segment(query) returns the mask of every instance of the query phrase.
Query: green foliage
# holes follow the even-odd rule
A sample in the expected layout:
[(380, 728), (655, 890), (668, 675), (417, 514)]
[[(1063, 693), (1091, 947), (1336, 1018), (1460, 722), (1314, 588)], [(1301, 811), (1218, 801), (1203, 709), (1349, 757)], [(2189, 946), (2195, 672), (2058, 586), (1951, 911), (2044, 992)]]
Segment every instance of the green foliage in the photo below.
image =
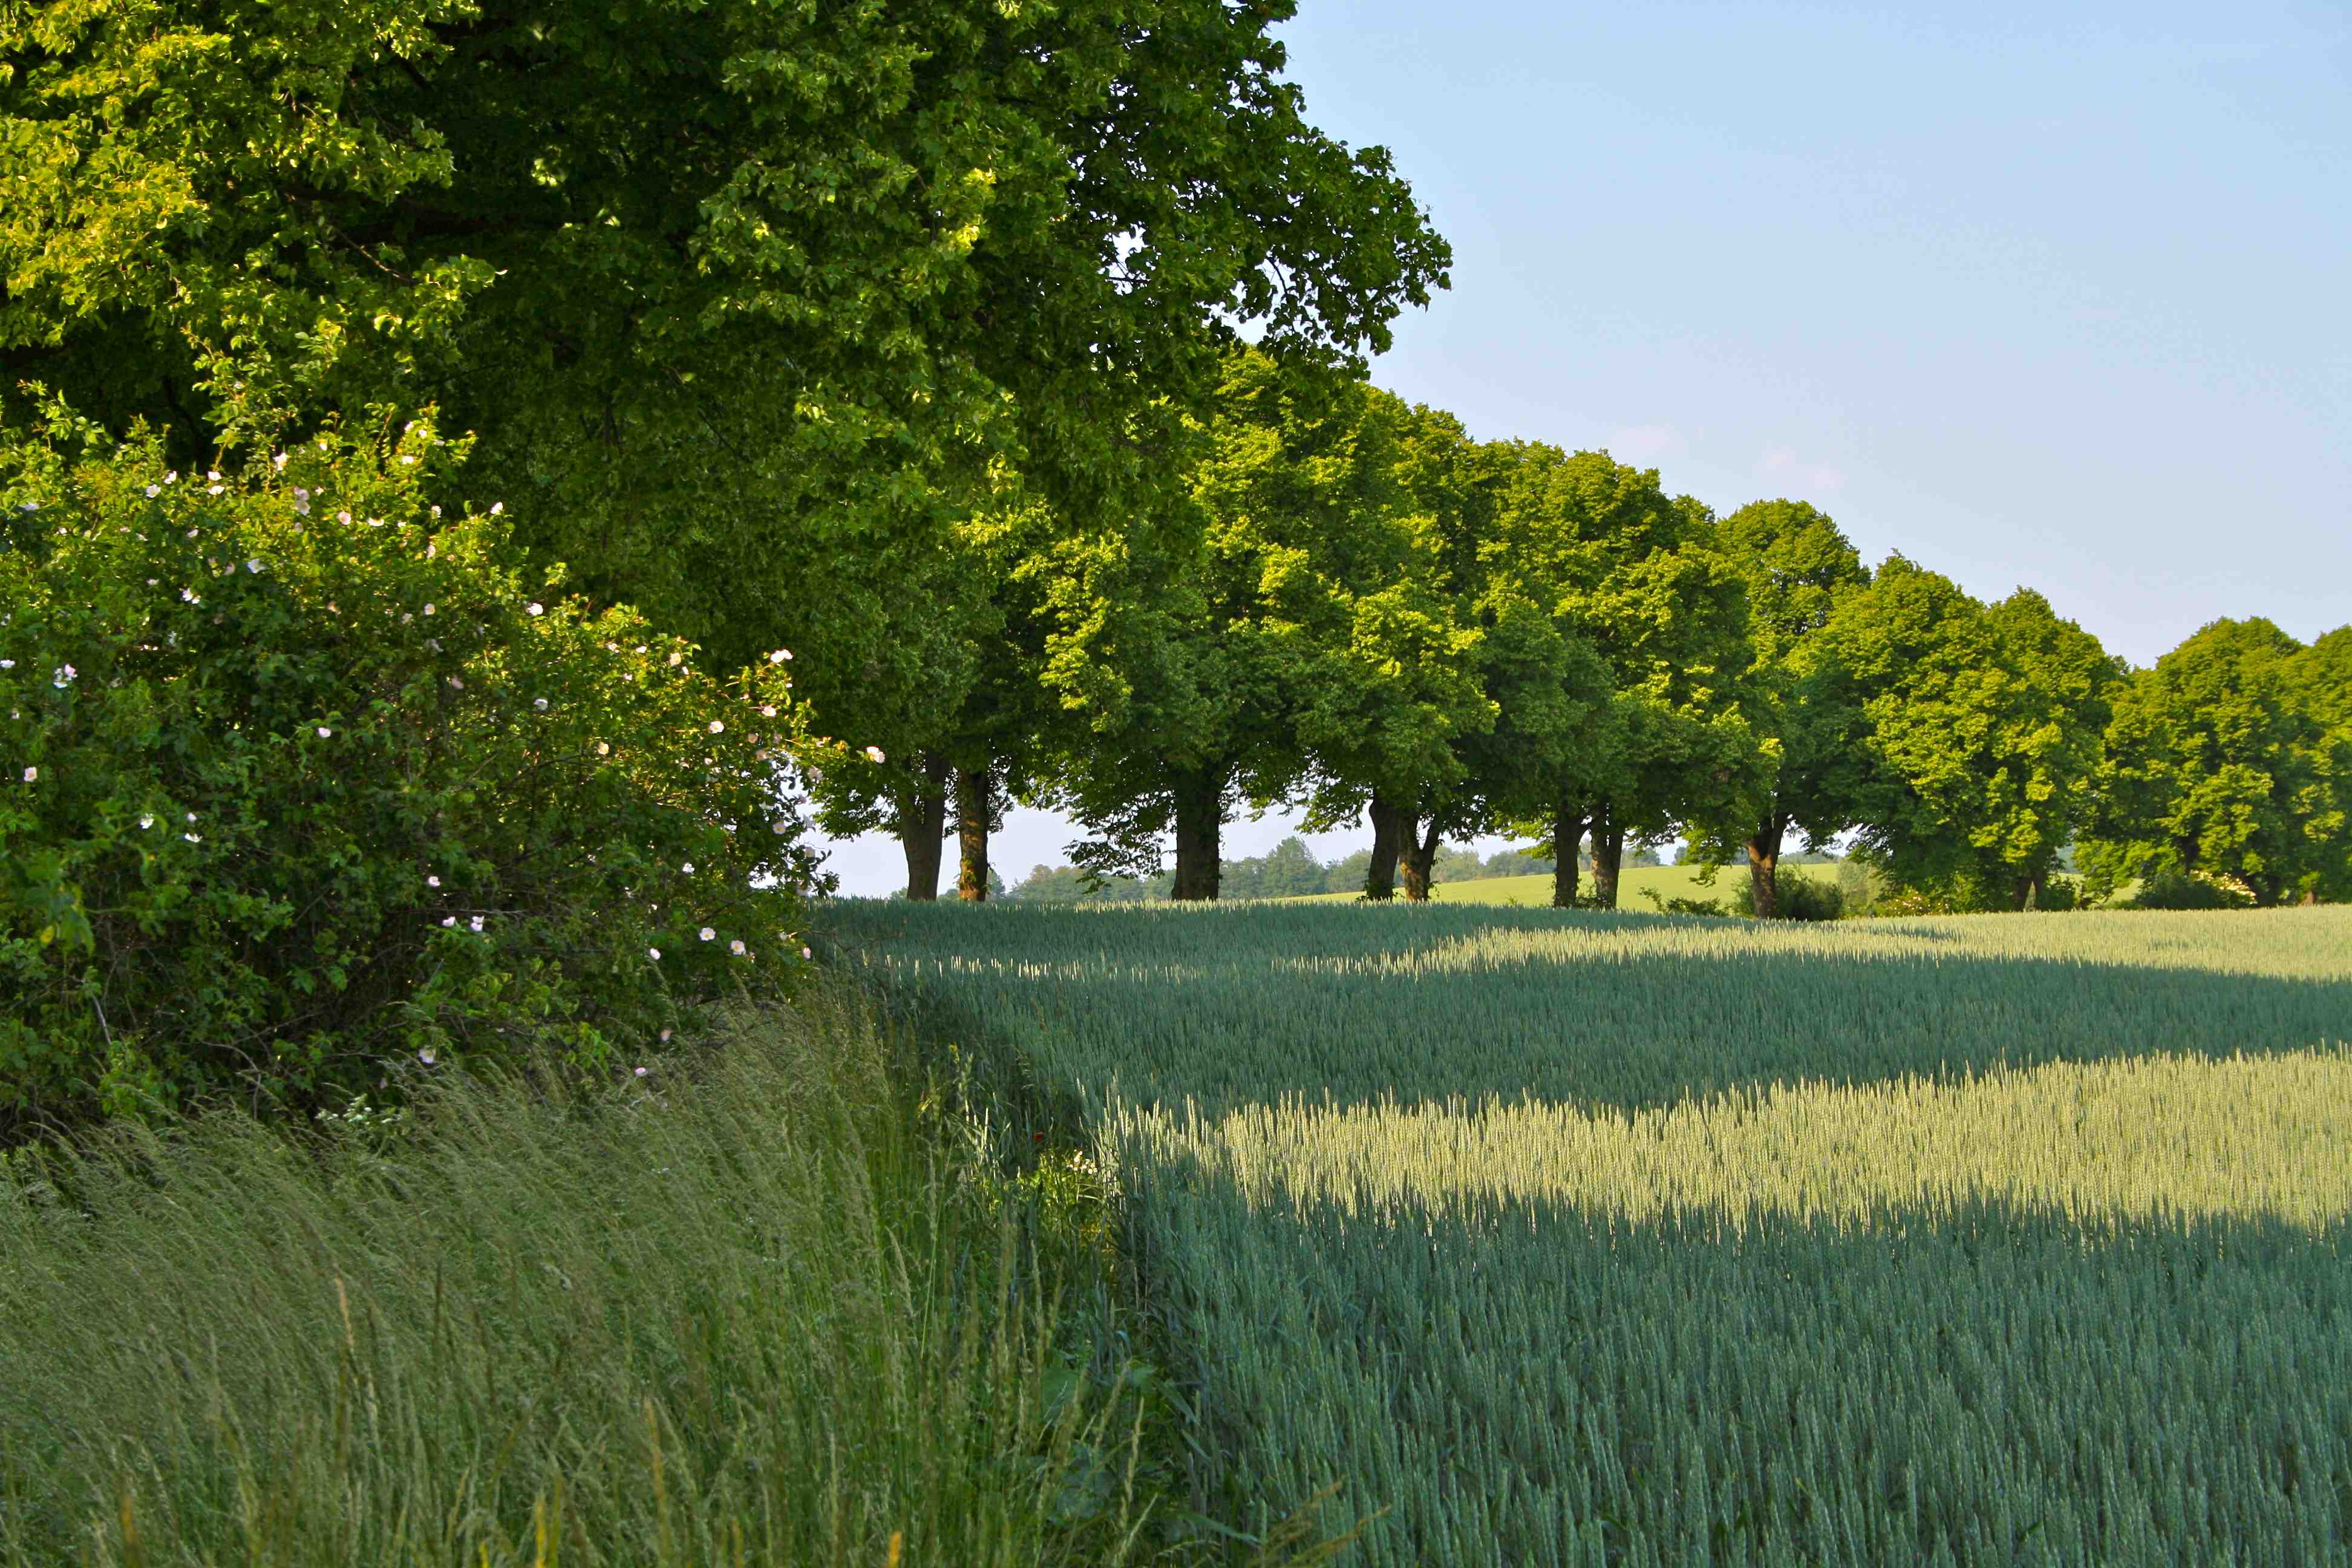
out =
[(2106, 734), (2099, 813), (2084, 849), (2086, 863), (2102, 887), (2164, 872), (2201, 873), (2234, 879), (2265, 906), (2303, 895), (2341, 899), (2352, 894), (2352, 840), (2342, 788), (2352, 776), (2352, 732), (2344, 726), (2328, 660), (2342, 660), (2342, 638), (2306, 650), (2269, 622), (2221, 620), (2209, 625), (2131, 680), (2116, 698)]
[(1760, 748), (1745, 711), (1744, 679), (1753, 662), (1744, 577), (1720, 546), (1712, 517), (1694, 500), (1668, 496), (1655, 471), (1633, 468), (1595, 451), (1569, 455), (1534, 442), (1492, 445), (1483, 458), (1492, 472), (1492, 517), (1478, 542), (1489, 563), (1485, 606), (1498, 622), (1525, 620), (1538, 637), (1533, 673), (1518, 680), (1506, 708), (1527, 708), (1496, 731), (1525, 754), (1517, 763), (1486, 768), (1492, 817), (1546, 838), (1549, 853), (1568, 854), (1570, 847), (1549, 842), (1589, 823), (1613, 856), (1628, 837), (1662, 835), (1677, 819), (1730, 800), (1758, 765)]
[(1391, 318), (1444, 282), (1449, 254), (1381, 149), (1349, 150), (1309, 125), (1273, 34), (1294, 7), (1208, 0), (1097, 0), (974, 6), (953, 0), (831, 5), (624, 4), (583, 11), (520, 0), (379, 0), (219, 8), (158, 0), (127, 8), (74, 1), (0, 10), (0, 347), (110, 428), (169, 424), (172, 462), (190, 466), (234, 420), (233, 397), (303, 416), (438, 401), (451, 428), (478, 431), (477, 479), (518, 507), (518, 543), (572, 564), (585, 592), (635, 604), (730, 669), (780, 645), (796, 649), (821, 721), (912, 755), (984, 667), (988, 588), (953, 532), (1011, 464), (1082, 533), (1148, 519), (1175, 460), (1174, 421), (1206, 397), (1242, 321), (1286, 353), (1343, 363), (1387, 347)]
[(2091, 637), (2028, 590), (1988, 608), (1943, 577), (1896, 556), (1884, 563), (1870, 584), (1843, 597), (1806, 655), (1815, 678), (1838, 695), (1829, 700), (1860, 717), (1860, 729), (1846, 737), (1866, 758), (1855, 801), (1861, 852), (1901, 885), (1921, 891), (1948, 890), (1965, 908), (2022, 908), (2056, 870), (2058, 858), (2087, 819), (2100, 758), (2095, 738), (2104, 727), (2120, 668)]
[(1744, 770), (1745, 789), (1719, 813), (1696, 813), (1694, 848), (1701, 859), (1727, 864), (1751, 855), (1777, 858), (1792, 828), (1818, 846), (1853, 826), (1864, 796), (1868, 752), (1859, 742), (1865, 724), (1853, 688), (1832, 678), (1818, 657), (1818, 641), (1841, 599), (1869, 585), (1871, 574), (1832, 521), (1805, 502), (1780, 500), (1754, 502), (1730, 514), (1718, 525), (1717, 539), (1745, 577), (1755, 661), (1742, 691), (1766, 764)]
[(843, 909), (844, 952), (1031, 1059), (1087, 1104), (1147, 1280), (1174, 1330), (1198, 1485), (1244, 1528), (1340, 1482), (1368, 1563), (1690, 1561), (2327, 1560), (2351, 1523), (2352, 1445), (2335, 1397), (2352, 1367), (2336, 1314), (2352, 1220), (2352, 910), (1790, 924), (1438, 906), (1118, 910)]
[[(1837, 921), (1846, 914), (1844, 892), (1838, 882), (1816, 877), (1787, 875), (1778, 879), (1778, 902), (1771, 918), (1802, 921)], [(1731, 903), (1734, 912), (1752, 918), (1757, 914), (1755, 889), (1752, 879), (1742, 875), (1736, 880)]]
[(2147, 877), (2121, 907), (2162, 910), (2211, 910), (2251, 907), (2254, 900), (2241, 888), (2232, 888), (2213, 878), (2169, 869), (2160, 869)]
[(790, 1009), (740, 1010), (710, 1038), (612, 1087), (552, 1074), (534, 1085), (445, 1080), (387, 1140), (358, 1108), (321, 1118), (315, 1141), (223, 1114), (162, 1131), (114, 1127), (76, 1147), (0, 1161), (0, 1563), (19, 1568), (68, 1562), (320, 1565), (763, 1563), (1107, 1564), (1145, 1559), (1171, 1542), (1174, 1511), (1153, 1478), (1173, 1435), (1161, 1378), (1117, 1342), (1087, 1304), (1101, 1279), (1099, 1180), (1067, 1160), (1006, 1173), (929, 1085), (915, 1043), (862, 1000), (828, 986)]
[(784, 781), (809, 753), (781, 666), (761, 665), (724, 688), (687, 663), (691, 648), (629, 615), (525, 586), (509, 564), (502, 516), (442, 517), (423, 494), (455, 455), (430, 421), (323, 432), (248, 473), (173, 472), (152, 438), (118, 447), (54, 415), (39, 437), (0, 450), (0, 1124), (127, 1112), (212, 1094), (310, 1109), (461, 1066), (546, 1052), (591, 1067), (646, 1046), (709, 997), (786, 985), (802, 965), (798, 922), (815, 876)]

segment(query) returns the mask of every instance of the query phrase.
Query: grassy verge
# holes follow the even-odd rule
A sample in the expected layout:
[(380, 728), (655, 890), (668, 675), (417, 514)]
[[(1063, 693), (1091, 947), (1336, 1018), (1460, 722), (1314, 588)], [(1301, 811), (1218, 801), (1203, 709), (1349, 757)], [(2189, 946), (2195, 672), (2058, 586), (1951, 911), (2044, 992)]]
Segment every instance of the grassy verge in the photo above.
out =
[(155, 1132), (118, 1129), (73, 1151), (0, 1164), (0, 1563), (1013, 1563), (1126, 1562), (1155, 1549), (1150, 1376), (1107, 1356), (1083, 1300), (1099, 1231), (1065, 1183), (1003, 1173), (924, 1083), (908, 1035), (842, 991), (791, 1014), (741, 1017), (712, 1048), (616, 1088), (451, 1084), (398, 1122), (364, 1118), (331, 1128), (316, 1149), (228, 1115)]

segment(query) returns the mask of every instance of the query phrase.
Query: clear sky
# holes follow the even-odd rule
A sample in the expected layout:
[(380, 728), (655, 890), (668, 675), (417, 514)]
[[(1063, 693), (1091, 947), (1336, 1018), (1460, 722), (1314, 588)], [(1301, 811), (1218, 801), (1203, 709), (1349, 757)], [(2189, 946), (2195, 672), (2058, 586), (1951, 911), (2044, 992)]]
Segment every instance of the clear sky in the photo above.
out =
[[(1897, 550), (1989, 598), (2030, 584), (2134, 663), (2146, 663), (2215, 616), (2265, 616), (2303, 639), (2352, 620), (2352, 4), (2120, 5), (1560, 5), (1527, 0), (1306, 0), (1284, 35), (1314, 123), (1352, 144), (1384, 144), (1455, 249), (1452, 290), (1402, 322), (1373, 378), (1405, 397), (1453, 410), (1475, 436), (1607, 449), (1723, 510), (1768, 495), (1803, 498), (1831, 512), (1872, 561)], [(1073, 830), (1039, 814), (1018, 814), (994, 857), (1009, 880), (1060, 854)], [(882, 892), (903, 877), (895, 845), (876, 839), (836, 856), (847, 892)], [(1230, 829), (1228, 854), (1259, 853), (1288, 828), (1276, 820)], [(1362, 835), (1317, 840), (1328, 857)]]

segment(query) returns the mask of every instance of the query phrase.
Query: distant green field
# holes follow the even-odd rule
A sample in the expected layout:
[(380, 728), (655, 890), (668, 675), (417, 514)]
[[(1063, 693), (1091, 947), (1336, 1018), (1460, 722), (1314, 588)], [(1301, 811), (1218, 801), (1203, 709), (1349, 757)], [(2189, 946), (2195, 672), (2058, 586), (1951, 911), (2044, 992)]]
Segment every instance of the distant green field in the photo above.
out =
[(1193, 1396), (1191, 1443), (1213, 1513), (1259, 1529), (1336, 1481), (1370, 1563), (2342, 1563), (2352, 1526), (2352, 910), (2021, 915), (1785, 926), (1470, 906), (1331, 907), (1040, 909), (868, 904), (838, 910), (843, 952), (902, 994), (926, 995), (964, 1038), (1008, 1044), (1077, 1096), (1126, 1204), (1132, 1251)]
[[(1652, 907), (1643, 893), (1654, 891), (1662, 900), (1675, 898), (1720, 900), (1728, 907), (1739, 883), (1748, 875), (1744, 867), (1720, 870), (1711, 887), (1699, 884), (1696, 866), (1626, 868), (1621, 874), (1620, 905), (1626, 910), (1647, 910)], [(1433, 901), (1549, 908), (1553, 892), (1553, 878), (1548, 874), (1442, 882), (1433, 889)], [(1360, 895), (1345, 892), (1304, 896), (1283, 902), (1354, 902)], [(1833, 876), (1835, 868), (1826, 866), (1782, 867), (1782, 875)], [(1591, 886), (1588, 878), (1580, 886), (1589, 893)]]

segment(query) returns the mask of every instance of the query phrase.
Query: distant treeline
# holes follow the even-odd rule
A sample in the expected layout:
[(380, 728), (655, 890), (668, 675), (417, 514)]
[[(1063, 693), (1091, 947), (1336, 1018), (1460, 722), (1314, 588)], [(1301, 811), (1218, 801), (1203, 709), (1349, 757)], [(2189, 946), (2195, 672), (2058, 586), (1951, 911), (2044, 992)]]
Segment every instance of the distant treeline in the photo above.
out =
[[(1289, 836), (1265, 856), (1222, 861), (1220, 868), (1220, 896), (1237, 899), (1275, 899), (1329, 893), (1363, 893), (1373, 854), (1369, 847), (1328, 862), (1319, 860), (1303, 837)], [(1008, 900), (1038, 902), (1137, 902), (1167, 900), (1173, 890), (1172, 870), (1150, 879), (1113, 878), (1093, 886), (1087, 873), (1077, 867), (1037, 865), (1025, 879), (1002, 893)], [(1442, 846), (1433, 856), (1432, 884), (1551, 874), (1555, 866), (1549, 856), (1507, 848), (1485, 857), (1465, 846)], [(1661, 864), (1657, 850), (1644, 847), (1628, 850), (1625, 863), (1632, 867)]]

